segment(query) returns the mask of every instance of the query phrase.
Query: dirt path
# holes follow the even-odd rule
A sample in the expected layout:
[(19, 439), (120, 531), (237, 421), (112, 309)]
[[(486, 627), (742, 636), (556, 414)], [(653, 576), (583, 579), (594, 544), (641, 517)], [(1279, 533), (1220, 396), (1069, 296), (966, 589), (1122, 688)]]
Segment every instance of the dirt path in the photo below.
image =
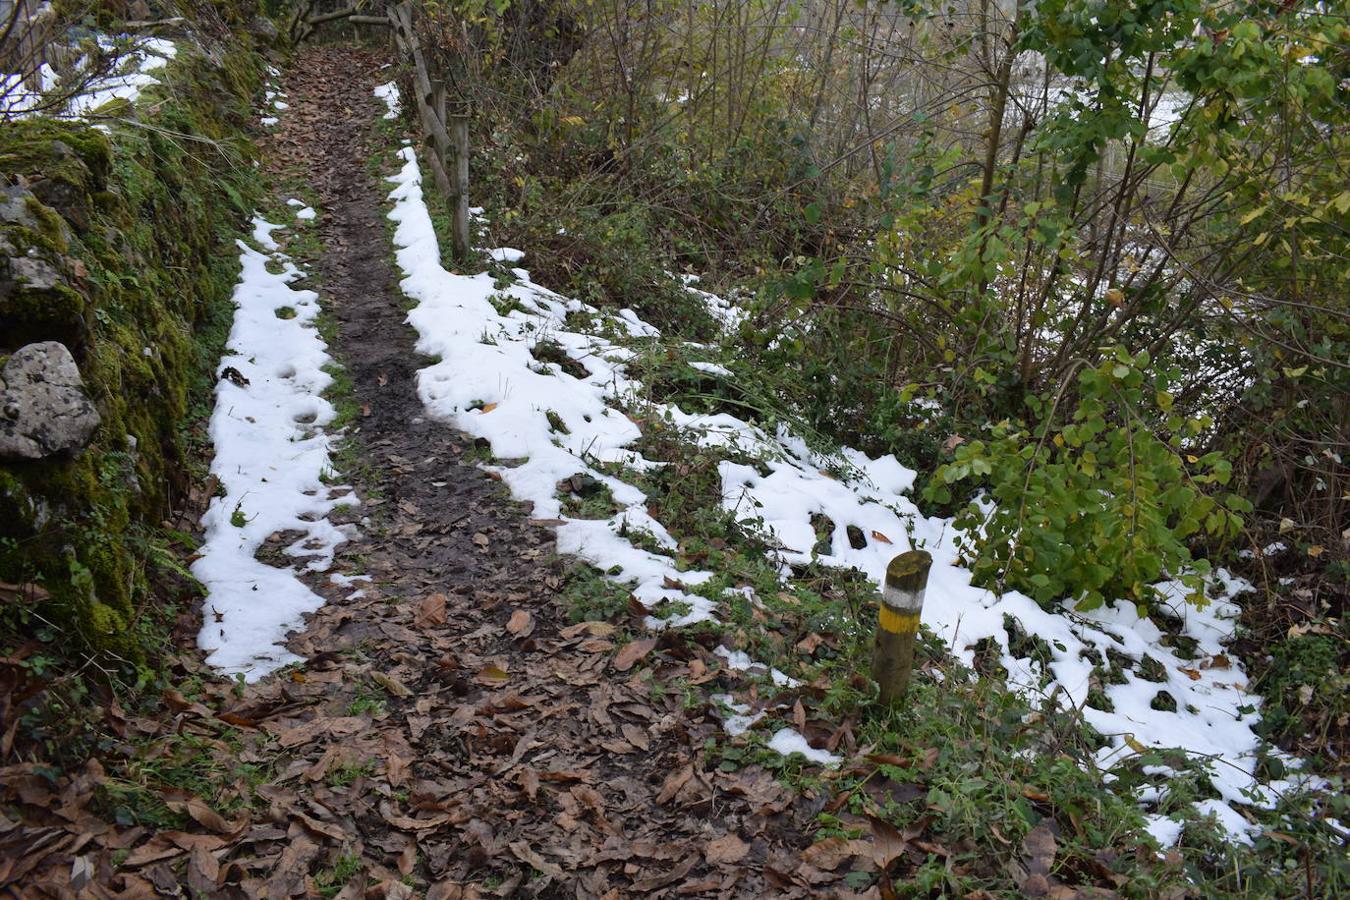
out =
[(637, 622), (570, 624), (558, 596), (564, 577), (549, 528), (509, 499), (502, 485), (463, 459), (470, 442), (447, 425), (426, 419), (416, 393), (414, 339), (395, 280), (383, 205), (387, 189), (368, 166), (380, 151), (373, 127), (382, 108), (370, 89), (388, 76), (373, 53), (325, 46), (300, 53), (283, 80), (291, 108), (263, 144), (268, 167), (282, 185), (301, 179), (318, 193), (322, 254), (306, 263), (337, 326), (332, 354), (347, 367), (362, 414), (343, 459), (363, 504), (348, 515), (361, 519), (362, 537), (343, 546), (335, 571), (372, 577), (346, 586), (315, 576), (328, 602), (289, 643), (307, 661), (245, 687), (207, 670), (194, 646), (166, 659), (162, 707), (124, 711), (112, 697), (101, 708), (107, 740), (97, 756), (59, 772), (37, 758), (4, 767), (0, 795), (16, 818), (0, 814), (0, 897), (417, 897), (842, 896), (845, 854), (801, 856), (824, 793), (803, 797), (754, 764), (725, 772), (704, 750), (721, 728), (707, 696), (739, 686), (739, 676), (717, 665), (712, 648), (679, 631), (651, 638)]
[[(641, 894), (754, 896), (791, 891), (786, 873), (796, 869), (807, 803), (758, 767), (723, 773), (702, 756), (704, 741), (721, 727), (702, 699), (713, 685), (705, 648), (671, 635), (617, 653), (606, 627), (571, 628), (555, 596), (562, 579), (550, 532), (508, 499), (501, 485), (461, 459), (468, 438), (425, 417), (416, 393), (414, 339), (394, 277), (382, 203), (388, 188), (368, 172), (379, 101), (371, 94), (380, 60), (368, 54), (322, 48), (301, 54), (283, 83), (292, 108), (270, 142), (274, 166), (314, 173), (325, 253), (318, 267), (322, 295), (340, 325), (334, 353), (353, 375), (357, 400), (369, 413), (359, 427), (357, 489), (368, 498), (366, 538), (347, 546), (344, 568), (374, 576), (362, 598), (331, 601), (292, 646), (311, 660), (303, 671), (252, 690), (246, 710), (286, 757), (265, 791), (288, 834), (280, 863), (269, 877), (269, 897), (304, 889), (304, 873), (331, 873), (346, 855), (360, 860), (343, 893), (360, 897), (365, 884), (382, 884), (391, 896), (411, 888), (435, 898), (475, 894), (614, 897)], [(667, 688), (677, 682), (695, 689), (688, 696)]]

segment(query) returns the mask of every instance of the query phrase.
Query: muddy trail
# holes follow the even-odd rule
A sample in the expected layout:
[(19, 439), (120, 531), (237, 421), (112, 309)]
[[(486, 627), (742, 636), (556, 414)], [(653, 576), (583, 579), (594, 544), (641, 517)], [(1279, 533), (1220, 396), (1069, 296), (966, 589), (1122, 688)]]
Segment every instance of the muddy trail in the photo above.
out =
[[(375, 579), (357, 601), (329, 603), (292, 647), (312, 660), (306, 670), (337, 675), (303, 713), (278, 716), (264, 726), (292, 749), (317, 800), (358, 843), (369, 879), (405, 878), (436, 896), (453, 896), (466, 884), (501, 894), (595, 896), (648, 893), (761, 895), (774, 888), (765, 868), (795, 869), (792, 849), (806, 837), (793, 823), (794, 796), (763, 771), (717, 772), (700, 756), (705, 738), (721, 727), (716, 718), (672, 694), (654, 697), (653, 685), (711, 680), (702, 647), (686, 648), (674, 634), (658, 647), (645, 640), (617, 649), (603, 626), (572, 627), (555, 596), (563, 577), (547, 524), (533, 523), (499, 483), (461, 458), (472, 440), (425, 416), (416, 392), (414, 338), (393, 271), (383, 201), (388, 188), (371, 174), (368, 161), (381, 152), (371, 129), (382, 107), (372, 93), (380, 60), (373, 55), (311, 50), (296, 60), (284, 84), (293, 110), (276, 133), (273, 165), (310, 172), (321, 206), (320, 290), (339, 325), (335, 354), (351, 373), (363, 415), (357, 434), (358, 486), (371, 519), (363, 540), (347, 546), (348, 567)], [(326, 771), (372, 763), (374, 771), (340, 792), (322, 780)], [(345, 715), (363, 694), (383, 694), (377, 718)], [(293, 685), (277, 682), (267, 700), (295, 693)]]
[[(558, 595), (565, 575), (547, 523), (534, 521), (497, 481), (465, 459), (473, 440), (425, 415), (415, 387), (419, 359), (393, 268), (384, 201), (389, 188), (369, 163), (390, 149), (374, 127), (383, 108), (371, 88), (389, 77), (377, 53), (329, 46), (300, 52), (281, 81), (291, 108), (263, 141), (265, 166), (278, 184), (306, 183), (318, 197), (321, 256), (304, 261), (337, 328), (330, 352), (349, 372), (361, 413), (342, 458), (362, 504), (345, 515), (361, 532), (339, 552), (335, 571), (371, 578), (342, 586), (317, 575), (311, 585), (329, 601), (288, 644), (307, 661), (245, 687), (220, 679), (186, 646), (172, 668), (195, 686), (188, 696), (171, 689), (160, 716), (112, 719), (126, 742), (124, 765), (148, 783), (159, 815), (130, 814), (110, 801), (109, 777), (100, 763), (54, 780), (34, 766), (9, 768), (5, 777), (32, 817), (0, 821), (0, 886), (20, 896), (427, 897), (813, 896), (847, 894), (841, 874), (802, 861), (815, 814), (829, 798), (802, 796), (756, 765), (724, 772), (703, 748), (722, 729), (707, 697), (738, 686), (739, 677), (716, 664), (711, 648), (677, 632), (649, 636), (639, 623), (572, 623)], [(185, 780), (165, 760), (230, 776)], [(180, 761), (185, 742), (195, 755)]]

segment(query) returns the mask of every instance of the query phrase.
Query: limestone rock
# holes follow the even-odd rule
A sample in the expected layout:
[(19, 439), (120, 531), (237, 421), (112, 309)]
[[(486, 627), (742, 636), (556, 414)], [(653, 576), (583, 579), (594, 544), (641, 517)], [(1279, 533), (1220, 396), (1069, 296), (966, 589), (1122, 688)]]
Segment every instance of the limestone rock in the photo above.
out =
[(20, 225), (26, 228), (34, 229), (38, 227), (38, 220), (29, 208), (25, 198), (33, 196), (26, 188), (19, 186), (0, 187), (0, 221), (7, 223)]
[(9, 276), (16, 284), (38, 291), (49, 291), (61, 284), (63, 280), (57, 268), (43, 258), (32, 256), (21, 256), (8, 259)]
[(74, 359), (64, 344), (53, 341), (25, 345), (12, 355), (0, 375), (0, 460), (35, 460), (84, 447), (100, 423), (99, 414), (84, 390), (82, 379)]
[(274, 23), (265, 16), (259, 15), (253, 17), (246, 25), (247, 31), (266, 45), (274, 44), (278, 37), (278, 31)]

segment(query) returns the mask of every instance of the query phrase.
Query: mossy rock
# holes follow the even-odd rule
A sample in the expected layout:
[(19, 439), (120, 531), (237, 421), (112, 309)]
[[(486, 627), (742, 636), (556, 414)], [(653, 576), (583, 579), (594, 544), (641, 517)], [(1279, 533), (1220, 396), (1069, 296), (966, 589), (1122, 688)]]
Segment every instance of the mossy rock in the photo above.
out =
[(242, 230), (257, 193), (250, 138), (252, 100), (262, 84), (263, 63), (244, 40), (201, 53), (184, 44), (132, 113), (150, 127), (112, 126), (109, 135), (80, 124), (33, 119), (12, 123), (0, 132), (0, 174), (31, 191), (23, 209), (0, 228), (5, 267), (15, 255), (43, 262), (41, 284), (0, 273), (0, 357), (32, 341), (59, 340), (71, 349), (103, 422), (84, 451), (72, 457), (0, 465), (0, 581), (39, 581), (50, 596), (45, 615), (60, 631), (94, 650), (139, 663), (146, 658), (137, 627), (146, 597), (144, 549), (152, 532), (189, 487), (189, 406), (206, 409), (238, 267), (232, 241)]

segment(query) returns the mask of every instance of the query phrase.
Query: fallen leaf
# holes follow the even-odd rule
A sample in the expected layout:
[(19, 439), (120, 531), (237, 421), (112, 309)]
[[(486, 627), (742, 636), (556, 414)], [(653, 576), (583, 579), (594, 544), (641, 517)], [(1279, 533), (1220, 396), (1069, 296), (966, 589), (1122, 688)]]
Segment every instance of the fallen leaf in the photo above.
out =
[(808, 656), (814, 654), (815, 650), (823, 643), (824, 639), (821, 635), (813, 632), (808, 634), (805, 638), (797, 642), (795, 646), (798, 651)]
[(185, 800), (169, 800), (164, 804), (174, 811), (188, 814), (191, 818), (204, 827), (219, 834), (230, 834), (241, 829), (246, 822), (233, 823), (226, 820), (218, 813), (211, 809), (204, 801), (197, 797), (190, 797)]
[(411, 758), (401, 756), (387, 748), (386, 753), (386, 777), (390, 785), (396, 788), (400, 786), (407, 780), (409, 769), (413, 761)]
[(560, 634), (565, 639), (573, 639), (584, 633), (596, 637), (607, 637), (615, 633), (617, 627), (610, 623), (598, 621), (586, 621), (569, 626), (561, 630)]
[(443, 625), (447, 623), (447, 616), (446, 612), (447, 598), (444, 593), (434, 593), (423, 598), (414, 621), (417, 626), (423, 628), (434, 625)]
[(350, 840), (352, 836), (335, 823), (325, 822), (297, 811), (292, 814), (295, 821), (299, 821), (304, 827), (318, 835), (326, 836), (340, 843), (344, 843)]
[(514, 636), (520, 636), (527, 635), (533, 630), (534, 624), (532, 615), (528, 610), (518, 609), (511, 616), (506, 626), (507, 631)]
[(872, 846), (862, 840), (848, 840), (838, 837), (829, 837), (815, 843), (805, 849), (802, 853), (802, 859), (808, 864), (816, 868), (827, 871), (833, 871), (849, 859), (860, 856), (870, 858), (873, 854)]
[(123, 861), (122, 865), (128, 868), (134, 868), (146, 865), (150, 863), (181, 855), (184, 851), (180, 848), (171, 844), (163, 835), (157, 835), (148, 842), (133, 850), (127, 858)]
[(266, 886), (266, 896), (273, 898), (287, 898), (300, 891), (309, 868), (309, 864), (319, 853), (319, 845), (302, 836), (297, 836), (288, 843), (281, 855)]
[(647, 734), (644, 730), (633, 724), (626, 723), (621, 726), (621, 730), (626, 740), (639, 750), (646, 751), (650, 749), (650, 740)]
[(188, 884), (198, 893), (203, 896), (209, 896), (214, 894), (218, 885), (220, 870), (219, 863), (213, 854), (199, 845), (190, 852), (188, 871)]
[(406, 698), (412, 695), (412, 690), (395, 678), (377, 670), (372, 670), (370, 674), (373, 680), (390, 693), (401, 698)]
[(889, 544), (893, 543), (886, 535), (874, 529), (871, 533), (872, 538), (882, 543)]
[(939, 752), (937, 748), (930, 748), (925, 750), (922, 757), (906, 757), (893, 754), (869, 754), (865, 758), (875, 764), (893, 766), (901, 768), (909, 768), (917, 766), (922, 769), (930, 769), (936, 762)]
[(904, 854), (908, 846), (907, 842), (896, 828), (883, 820), (873, 816), (868, 816), (873, 836), (872, 857), (878, 868), (884, 872), (893, 861)]
[(481, 669), (477, 677), (480, 682), (491, 684), (499, 684), (508, 680), (510, 676), (508, 672), (500, 666), (496, 664), (489, 664)]
[(489, 413), (496, 409), (499, 404), (495, 402), (491, 402), (493, 403), (488, 403), (481, 407), (480, 412), (484, 414)]
[(521, 767), (519, 774), (520, 786), (525, 792), (528, 798), (532, 801), (536, 798), (538, 791), (540, 782), (539, 773), (533, 769), (528, 767)]
[(1043, 823), (1029, 831), (1023, 841), (1023, 855), (1026, 860), (1029, 873), (1033, 876), (1049, 876), (1057, 849), (1057, 845), (1054, 835), (1048, 826)]
[(512, 852), (518, 859), (529, 865), (537, 871), (554, 878), (563, 879), (563, 871), (555, 864), (548, 861), (535, 851), (525, 841), (516, 841), (509, 845)]
[(614, 668), (620, 672), (626, 672), (638, 661), (645, 657), (656, 645), (656, 639), (643, 639), (633, 641), (623, 646), (616, 655), (613, 661)]
[(671, 800), (692, 777), (693, 769), (692, 765), (686, 764), (667, 777), (656, 799), (657, 805), (663, 805)]
[(1049, 801), (1050, 797), (1047, 793), (1029, 785), (1024, 785), (1022, 789), (1022, 795), (1026, 798), (1038, 802), (1045, 802)]
[(397, 829), (408, 831), (415, 831), (431, 829), (451, 822), (454, 818), (448, 813), (441, 813), (426, 819), (417, 819), (395, 812), (386, 800), (380, 804), (380, 813), (385, 821)]
[(709, 864), (730, 864), (740, 862), (748, 853), (750, 845), (743, 841), (734, 833), (730, 833), (708, 843), (705, 848), (705, 856)]

